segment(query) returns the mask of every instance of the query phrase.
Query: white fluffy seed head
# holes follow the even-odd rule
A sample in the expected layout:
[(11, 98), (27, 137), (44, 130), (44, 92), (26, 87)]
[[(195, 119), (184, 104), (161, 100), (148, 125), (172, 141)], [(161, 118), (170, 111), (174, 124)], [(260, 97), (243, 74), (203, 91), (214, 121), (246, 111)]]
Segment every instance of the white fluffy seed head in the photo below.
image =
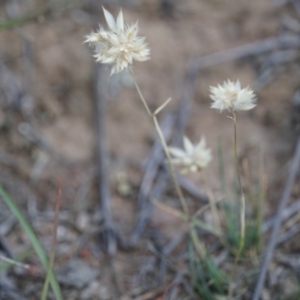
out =
[(256, 106), (256, 96), (253, 91), (249, 87), (245, 88), (241, 88), (241, 84), (240, 84), (239, 80), (234, 83), (229, 80), (222, 85), (218, 85), (217, 87), (210, 87), (210, 92), (211, 92), (210, 96), (213, 101), (211, 108), (217, 109), (221, 112), (224, 110), (234, 111), (243, 110), (250, 110)]
[(145, 42), (145, 38), (137, 36), (138, 32), (138, 23), (129, 26), (124, 24), (123, 15), (122, 11), (120, 11), (116, 20), (114, 18), (110, 12), (103, 8), (104, 15), (108, 26), (108, 30), (103, 29), (101, 26), (97, 32), (93, 32), (86, 36), (85, 42), (89, 44), (94, 50), (94, 56), (97, 62), (111, 65), (111, 74), (118, 73), (131, 66), (134, 60), (139, 61), (145, 61), (150, 59), (150, 50)]
[(186, 173), (191, 172), (191, 173), (198, 172), (202, 170), (207, 167), (207, 165), (211, 162), (212, 158), (211, 151), (210, 149), (206, 147), (206, 141), (204, 137), (202, 137), (199, 143), (195, 145), (192, 144), (190, 140), (185, 136), (183, 142), (184, 149), (172, 147), (169, 148), (170, 153), (173, 157), (171, 158), (171, 162), (176, 165), (181, 169), (182, 173)]

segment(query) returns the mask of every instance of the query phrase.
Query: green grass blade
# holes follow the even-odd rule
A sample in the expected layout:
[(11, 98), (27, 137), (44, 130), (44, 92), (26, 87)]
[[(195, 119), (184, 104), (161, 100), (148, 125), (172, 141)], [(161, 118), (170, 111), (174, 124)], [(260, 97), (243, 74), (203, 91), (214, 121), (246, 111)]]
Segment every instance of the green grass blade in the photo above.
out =
[[(8, 194), (3, 188), (4, 187), (0, 186), (0, 195), (13, 214), (17, 219), (20, 224), (31, 242), (33, 247), (41, 262), (46, 272), (49, 265), (47, 257), (45, 252), (41, 244), (35, 234), (32, 228), (24, 216), (21, 211)], [(53, 290), (55, 296), (57, 300), (61, 300), (63, 299), (60, 287), (54, 274), (51, 270), (50, 279), (50, 283)]]
[(196, 226), (208, 232), (209, 232), (217, 237), (221, 238), (221, 233), (217, 230), (207, 225), (203, 222), (195, 217), (192, 217), (191, 222), (193, 226)]

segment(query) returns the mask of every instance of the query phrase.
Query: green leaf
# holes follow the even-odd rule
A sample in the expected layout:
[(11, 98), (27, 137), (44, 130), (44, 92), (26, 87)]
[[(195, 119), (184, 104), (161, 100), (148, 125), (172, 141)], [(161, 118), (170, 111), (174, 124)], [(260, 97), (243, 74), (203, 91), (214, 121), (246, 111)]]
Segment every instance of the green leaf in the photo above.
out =
[[(26, 219), (21, 211), (6, 191), (0, 185), (0, 195), (13, 214), (17, 219), (23, 229), (27, 235), (32, 245), (42, 264), (46, 272), (49, 265), (47, 256), (42, 246), (34, 232), (31, 226)], [(50, 279), (50, 283), (53, 290), (55, 296), (57, 300), (61, 300), (63, 299), (60, 287), (54, 274), (51, 270)]]

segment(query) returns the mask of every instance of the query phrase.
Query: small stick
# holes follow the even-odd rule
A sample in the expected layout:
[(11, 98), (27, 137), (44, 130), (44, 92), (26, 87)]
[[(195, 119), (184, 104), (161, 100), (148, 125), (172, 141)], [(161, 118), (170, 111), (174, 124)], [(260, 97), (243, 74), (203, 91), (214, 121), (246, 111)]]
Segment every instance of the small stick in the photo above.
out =
[(0, 260), (5, 262), (16, 266), (19, 267), (26, 269), (29, 269), (30, 267), (30, 265), (21, 263), (21, 262), (16, 261), (0, 254)]
[[(98, 180), (100, 205), (103, 223), (103, 230), (100, 234), (100, 246), (104, 252), (111, 256), (115, 254), (118, 248), (129, 248), (121, 236), (113, 220), (112, 214), (111, 203), (112, 200), (109, 185), (109, 157), (107, 141), (106, 122), (107, 109), (106, 107), (108, 98), (107, 94), (109, 85), (108, 81), (108, 77), (105, 66), (101, 64), (96, 64), (95, 69), (94, 93), (95, 95), (96, 109), (97, 127), (98, 165)], [(96, 14), (101, 8), (98, 0), (92, 0), (91, 6), (95, 13)], [(93, 22), (94, 27), (98, 26), (94, 17)]]
[(288, 240), (292, 238), (292, 237), (300, 232), (300, 225), (296, 225), (291, 228), (291, 229), (284, 233), (280, 236), (279, 237), (277, 241), (276, 246), (278, 246), (285, 243)]
[[(131, 242), (134, 246), (140, 238), (149, 222), (154, 209), (154, 204), (150, 201), (148, 199), (143, 209), (139, 218), (137, 226), (132, 235), (131, 240)], [(166, 171), (162, 171), (158, 173), (156, 182), (153, 187), (151, 193), (148, 198), (151, 199), (161, 199), (165, 193), (166, 190), (169, 177)]]
[[(145, 197), (149, 196), (151, 189), (159, 168), (164, 158), (163, 150), (159, 139), (157, 138), (152, 149), (152, 152), (148, 160), (145, 173), (141, 184), (137, 199), (138, 205), (141, 206), (144, 201)], [(171, 129), (174, 124), (174, 117), (168, 114), (162, 122), (161, 128), (167, 141), (169, 140), (171, 133)]]
[(196, 73), (193, 67), (193, 63), (187, 65), (186, 77), (182, 89), (182, 94), (180, 102), (180, 105), (178, 113), (178, 119), (176, 129), (176, 136), (175, 136), (172, 144), (176, 146), (181, 143), (189, 121), (196, 87), (197, 77), (197, 69)]
[(107, 91), (107, 76), (103, 66), (99, 64), (96, 65), (95, 88), (95, 96), (97, 117), (98, 141), (98, 159), (99, 177), (98, 185), (99, 183), (100, 204), (104, 227), (103, 231), (100, 235), (100, 245), (103, 251), (113, 256), (117, 250), (117, 246), (123, 248), (125, 247), (125, 243), (121, 237), (113, 221), (111, 207), (111, 200), (112, 202), (109, 186), (108, 176), (109, 166), (109, 156), (108, 152), (105, 122), (106, 111)]
[(259, 300), (264, 284), (269, 265), (272, 259), (276, 246), (277, 242), (278, 234), (282, 221), (282, 214), (291, 195), (292, 189), (297, 175), (299, 171), (300, 159), (300, 137), (298, 137), (297, 145), (293, 159), (290, 166), (289, 175), (280, 201), (276, 218), (270, 240), (263, 263), (261, 269), (256, 285), (254, 293), (253, 300)]
[(296, 48), (300, 47), (300, 38), (295, 35), (286, 35), (278, 37), (268, 38), (264, 40), (248, 44), (237, 47), (210, 55), (204, 56), (197, 59), (191, 61), (189, 67), (190, 71), (197, 73), (202, 69), (235, 60), (240, 59), (247, 57), (266, 53), (274, 50), (284, 48), (282, 49)]
[(299, 55), (297, 49), (290, 49), (286, 50), (280, 50), (273, 52), (266, 58), (264, 62), (260, 68), (260, 74), (252, 85), (254, 90), (258, 92), (262, 90), (266, 86), (269, 84), (282, 73), (285, 71), (284, 65), (285, 65), (298, 59)]
[(106, 105), (107, 98), (105, 92), (105, 87), (107, 84), (107, 79), (101, 65), (96, 65), (95, 84), (95, 93), (97, 113), (97, 125), (98, 133), (97, 137), (98, 143), (98, 160), (99, 191), (100, 195), (102, 212), (104, 220), (106, 220), (103, 222), (107, 224), (111, 223), (112, 218), (111, 213), (111, 196), (109, 188), (108, 179), (108, 171), (109, 161), (108, 163), (109, 156), (107, 148), (106, 124), (105, 120), (106, 112), (107, 112)]
[[(285, 221), (288, 220), (292, 216), (295, 214), (300, 212), (300, 199), (298, 199), (298, 200), (291, 204), (289, 207), (285, 208), (283, 212), (282, 211), (282, 215), (281, 219), (283, 223)], [(265, 222), (263, 225), (263, 232), (266, 232), (271, 229), (274, 224), (276, 220), (276, 216), (274, 217), (272, 217), (266, 221)]]
[[(157, 139), (152, 149), (152, 153), (149, 158), (144, 176), (141, 184), (137, 199), (138, 206), (140, 210), (138, 218), (137, 225), (132, 235), (131, 240), (131, 244), (136, 244), (139, 239), (144, 231), (148, 223), (153, 210), (153, 204), (148, 199), (154, 197), (160, 199), (165, 190), (166, 185), (167, 177), (159, 171), (161, 164), (164, 159), (164, 155), (162, 147), (159, 139)], [(173, 115), (168, 114), (163, 121), (161, 126), (165, 137), (168, 140), (171, 134), (171, 129), (174, 125), (175, 119)], [(156, 178), (156, 183), (153, 188), (153, 185)]]

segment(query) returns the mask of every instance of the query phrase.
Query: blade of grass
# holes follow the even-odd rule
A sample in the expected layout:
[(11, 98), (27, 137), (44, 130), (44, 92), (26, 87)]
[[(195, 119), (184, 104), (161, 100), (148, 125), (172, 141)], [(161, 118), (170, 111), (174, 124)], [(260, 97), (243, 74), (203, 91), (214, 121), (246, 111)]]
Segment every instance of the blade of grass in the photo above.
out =
[[(9, 195), (3, 188), (0, 184), (0, 195), (13, 214), (15, 216), (30, 240), (34, 249), (40, 260), (45, 270), (48, 270), (49, 263), (45, 252), (42, 246), (34, 232), (32, 228), (26, 219), (21, 211)], [(61, 300), (63, 299), (60, 287), (54, 274), (51, 270), (50, 279), (50, 283), (53, 290), (55, 296), (57, 300)]]
[(217, 297), (226, 294), (226, 287), (228, 283), (226, 276), (216, 265), (214, 261), (210, 258), (209, 254), (205, 251), (204, 255), (197, 253), (198, 251), (194, 252), (195, 243), (191, 241), (189, 244), (189, 267), (191, 274), (192, 283), (196, 291), (201, 298), (202, 299), (213, 300), (220, 299)]
[(57, 231), (59, 220), (59, 216), (61, 200), (61, 186), (59, 182), (56, 198), (55, 205), (55, 218), (53, 228), (53, 243), (50, 257), (50, 261), (49, 265), (45, 282), (43, 288), (41, 300), (46, 300), (47, 298), (48, 291), (50, 280), (51, 273), (53, 269), (56, 248), (57, 242)]
[(192, 217), (191, 219), (191, 223), (192, 225), (200, 228), (208, 232), (209, 232), (215, 236), (219, 238), (221, 238), (222, 235), (220, 231), (211, 227), (200, 220), (196, 218)]

